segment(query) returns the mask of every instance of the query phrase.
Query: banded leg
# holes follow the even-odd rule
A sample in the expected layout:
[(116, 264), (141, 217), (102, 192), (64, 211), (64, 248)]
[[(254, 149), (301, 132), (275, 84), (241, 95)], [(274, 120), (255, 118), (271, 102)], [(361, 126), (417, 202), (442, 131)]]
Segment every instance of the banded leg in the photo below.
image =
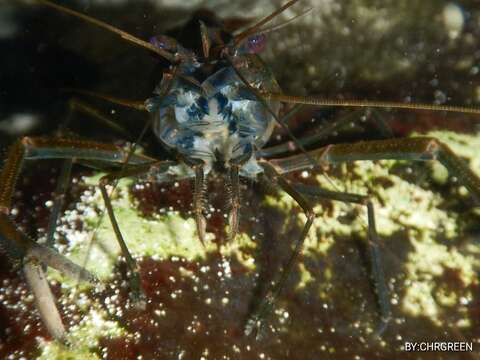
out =
[(372, 278), (378, 307), (380, 312), (380, 323), (375, 334), (381, 335), (386, 329), (391, 318), (391, 313), (388, 288), (385, 278), (383, 265), (381, 260), (381, 256), (379, 246), (379, 239), (376, 228), (374, 209), (373, 204), (368, 196), (332, 191), (312, 186), (300, 185), (295, 185), (294, 188), (302, 194), (328, 200), (339, 201), (346, 203), (353, 203), (363, 205), (367, 207), (368, 232), (368, 236), (367, 246), (370, 264), (371, 264), (371, 278)]
[[(69, 159), (76, 158), (117, 163), (122, 161), (125, 156), (124, 152), (114, 146), (80, 140), (33, 138), (25, 137), (12, 145), (9, 150), (7, 158), (0, 174), (0, 245), (14, 263), (22, 263), (26, 279), (34, 295), (42, 320), (53, 337), (62, 341), (64, 340), (65, 330), (42, 269), (37, 263), (44, 264), (78, 280), (93, 283), (97, 282), (95, 277), (86, 270), (72, 262), (52, 249), (37, 243), (26, 236), (15, 224), (9, 216), (12, 197), (24, 159), (33, 159), (64, 158)], [(130, 160), (134, 164), (147, 164), (153, 162), (150, 158), (133, 155)]]
[[(330, 162), (357, 160), (391, 159), (419, 161), (437, 160), (453, 175), (457, 177), (460, 183), (466, 187), (478, 203), (480, 203), (480, 179), (468, 166), (463, 159), (459, 157), (445, 144), (434, 138), (427, 137), (395, 139), (387, 141), (367, 142), (340, 146), (330, 147), (322, 158)], [(348, 154), (353, 152), (353, 156)]]
[(51, 336), (61, 342), (65, 342), (66, 331), (62, 322), (56, 306), (55, 301), (45, 276), (42, 264), (47, 265), (79, 281), (95, 284), (97, 281), (95, 277), (86, 270), (72, 262), (67, 258), (46, 246), (37, 243), (21, 232), (10, 218), (8, 208), (2, 205), (3, 212), (0, 213), (0, 245), (14, 264), (21, 264), (26, 281), (34, 296), (35, 303), (41, 318)]
[(238, 216), (240, 205), (240, 192), (239, 169), (239, 165), (232, 165), (229, 174), (230, 178), (229, 187), (229, 198), (230, 206), (228, 218), (228, 222), (230, 227), (230, 239), (232, 242), (235, 238), (238, 232), (239, 216)]
[[(426, 161), (437, 160), (446, 167), (450, 174), (454, 175), (458, 178), (460, 183), (466, 187), (477, 202), (480, 202), (480, 179), (468, 166), (463, 159), (459, 158), (447, 145), (434, 138), (428, 137), (418, 137), (414, 138), (407, 138), (373, 141), (346, 144), (330, 145), (310, 152), (310, 155), (316, 159), (321, 163), (335, 163), (349, 161), (393, 159), (397, 160)], [(301, 154), (281, 159), (275, 159), (271, 161), (281, 174), (312, 168), (310, 159)], [(373, 263), (373, 267), (380, 267), (380, 264)], [(384, 308), (387, 304), (378, 304)], [(381, 290), (376, 292), (380, 295)], [(377, 252), (374, 247), (372, 251)]]
[[(140, 142), (151, 125), (153, 118), (150, 118), (150, 121), (146, 122), (142, 130), (135, 141), (131, 145), (124, 159), (121, 164), (121, 168), (118, 172), (112, 173), (101, 178), (99, 184), (106, 209), (116, 237), (130, 273), (129, 280), (132, 299), (137, 306), (142, 307), (146, 305), (142, 288), (138, 269), (135, 260), (131, 255), (125, 242), (114, 213), (110, 198), (117, 185), (119, 180), (124, 177), (137, 176), (148, 172), (154, 167), (158, 171), (166, 173), (169, 167), (176, 164), (166, 161), (153, 163), (146, 165), (131, 166), (131, 158), (135, 156), (135, 151), (136, 147)], [(114, 104), (140, 111), (148, 111), (144, 101), (124, 99), (89, 91), (76, 89), (69, 90), (80, 94), (103, 100)], [(76, 102), (80, 110), (89, 114), (113, 128), (117, 127), (123, 131), (123, 128), (91, 107), (82, 103)], [(165, 96), (172, 85), (176, 72), (176, 68), (172, 68), (172, 73), (164, 73), (162, 81), (158, 90), (161, 97)], [(108, 185), (112, 185), (112, 189), (109, 194), (106, 187)]]
[[(428, 137), (416, 137), (414, 138), (406, 138), (372, 141), (345, 144), (331, 145), (309, 152), (310, 156), (314, 158), (321, 163), (336, 163), (348, 161), (373, 160), (381, 160), (385, 159), (419, 161), (425, 161), (436, 160), (446, 167), (450, 174), (455, 175), (461, 184), (465, 186), (476, 200), (480, 203), (480, 179), (468, 166), (463, 159), (459, 158), (447, 145), (434, 138)], [(285, 158), (270, 160), (276, 167), (281, 174), (312, 168), (310, 160), (303, 153)]]
[(306, 237), (315, 217), (313, 209), (304, 196), (293, 187), (276, 171), (274, 167), (267, 162), (260, 162), (261, 166), (263, 167), (265, 172), (263, 178), (266, 182), (279, 185), (281, 189), (288, 193), (301, 207), (305, 214), (307, 219), (300, 236), (295, 243), (295, 247), (282, 272), (279, 280), (267, 294), (257, 308), (248, 319), (245, 328), (245, 334), (249, 335), (255, 331), (257, 340), (261, 336), (261, 332), (264, 319), (269, 315), (273, 308), (274, 304), (285, 284), (288, 277), (291, 272), (302, 249)]
[(203, 164), (194, 165), (195, 174), (195, 178), (193, 200), (193, 205), (198, 235), (201, 243), (205, 247), (206, 221), (205, 217), (203, 214), (205, 199), (205, 184)]
[[(24, 160), (59, 158), (64, 159), (79, 159), (100, 161), (106, 163), (121, 163), (126, 154), (116, 146), (87, 141), (71, 139), (57, 139), (35, 138), (26, 137), (12, 144), (8, 152), (7, 158), (0, 174), (0, 215), (8, 218), (11, 207), (11, 201), (12, 195), (15, 189), (17, 179), (23, 164)], [(8, 253), (9, 247), (16, 248), (15, 242), (17, 241), (17, 246), (29, 248), (28, 243), (22, 243), (19, 238), (14, 236), (11, 240), (3, 242)], [(130, 160), (133, 165), (138, 164), (146, 164), (154, 162), (154, 159), (136, 155), (133, 155)], [(3, 233), (12, 235), (7, 224)]]
[[(90, 116), (95, 120), (128, 139), (131, 138), (130, 132), (122, 126), (98, 110), (86, 103), (76, 98), (71, 98), (68, 103), (69, 107), (69, 113), (64, 121), (59, 128), (57, 132), (58, 137), (61, 138), (66, 135), (65, 133), (69, 126), (75, 113), (79, 112)], [(54, 241), (54, 236), (61, 209), (63, 206), (65, 196), (70, 178), (73, 161), (72, 159), (66, 159), (63, 164), (57, 182), (52, 209), (49, 219), (47, 230), (47, 238), (46, 245), (52, 248)], [(99, 94), (78, 90), (71, 89), (75, 92), (99, 98), (108, 101), (112, 103), (134, 108), (138, 110), (142, 110), (140, 102), (136, 101), (115, 98)]]

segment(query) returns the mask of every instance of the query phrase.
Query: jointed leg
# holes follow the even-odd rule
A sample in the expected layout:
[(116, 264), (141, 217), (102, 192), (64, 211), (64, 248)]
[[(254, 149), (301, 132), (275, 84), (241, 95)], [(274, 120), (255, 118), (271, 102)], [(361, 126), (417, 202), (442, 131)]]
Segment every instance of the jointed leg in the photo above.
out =
[(301, 252), (304, 241), (313, 222), (315, 215), (311, 206), (306, 199), (279, 174), (272, 165), (266, 162), (262, 162), (261, 164), (265, 172), (263, 179), (270, 183), (277, 184), (295, 200), (301, 207), (305, 213), (307, 220), (304, 226), (301, 234), (295, 244), (295, 248), (282, 272), (280, 279), (275, 285), (267, 294), (258, 307), (248, 319), (245, 329), (245, 334), (248, 335), (255, 331), (257, 332), (256, 336), (259, 337), (262, 323), (265, 318), (271, 311), (275, 302), (284, 286), (288, 277), (292, 270), (296, 262), (298, 256)]
[[(0, 235), (3, 239), (3, 246), (8, 254), (15, 260), (20, 260), (35, 248), (38, 254), (43, 247), (34, 242), (17, 230), (15, 226), (9, 217), (11, 206), (11, 200), (15, 187), (18, 175), (25, 159), (37, 159), (57, 157), (64, 158), (82, 157), (107, 160), (114, 158), (122, 158), (121, 150), (111, 146), (76, 140), (69, 140), (61, 139), (49, 140), (41, 138), (30, 138), (26, 137), (18, 141), (11, 146), (7, 155), (7, 158), (0, 174)], [(44, 260), (49, 266), (56, 267), (53, 263), (49, 264), (47, 260), (51, 258), (50, 253), (45, 247), (46, 255)]]
[[(393, 159), (398, 160), (424, 161), (437, 160), (446, 167), (449, 173), (456, 176), (459, 180), (470, 192), (474, 196), (476, 200), (480, 202), (480, 179), (468, 166), (463, 160), (453, 153), (449, 147), (438, 140), (430, 137), (416, 137), (414, 138), (404, 138), (362, 142), (346, 144), (331, 145), (309, 152), (310, 157), (315, 158), (320, 164), (325, 163), (335, 163), (348, 161)], [(270, 162), (274, 164), (281, 174), (296, 171), (312, 168), (310, 160), (303, 153), (285, 158), (271, 160)]]
[(198, 164), (194, 166), (195, 174), (195, 181), (193, 199), (193, 206), (197, 228), (197, 232), (201, 243), (205, 247), (206, 220), (203, 214), (205, 203), (205, 187), (204, 170), (202, 164)]
[(229, 212), (228, 221), (230, 228), (230, 240), (233, 241), (238, 233), (238, 225), (239, 223), (238, 214), (240, 206), (240, 191), (239, 170), (239, 166), (233, 165), (230, 170), (230, 174), (229, 193)]
[[(56, 307), (54, 299), (48, 287), (42, 268), (37, 262), (54, 268), (72, 277), (80, 280), (95, 283), (95, 278), (89, 272), (69, 260), (55, 251), (30, 239), (20, 230), (10, 218), (11, 200), (24, 159), (64, 158), (69, 159), (76, 158), (117, 163), (122, 161), (125, 156), (124, 152), (114, 146), (80, 140), (66, 139), (58, 139), (30, 138), (26, 137), (13, 144), (9, 150), (7, 158), (0, 174), (0, 245), (14, 263), (23, 263), (24, 271), (28, 283), (33, 292), (43, 320), (52, 335), (59, 340), (63, 340), (65, 331)], [(153, 160), (145, 157), (134, 155), (130, 158), (133, 164), (150, 164)]]
[(459, 180), (470, 192), (474, 196), (476, 200), (480, 202), (480, 179), (468, 166), (463, 160), (453, 153), (453, 151), (446, 145), (434, 138), (424, 137), (410, 138), (395, 139), (384, 141), (375, 141), (352, 144), (346, 144), (331, 146), (327, 150), (321, 157), (324, 161), (333, 162), (356, 160), (367, 160), (390, 159), (420, 161), (437, 160), (446, 167), (449, 173), (456, 176)]
[[(76, 98), (71, 98), (68, 103), (69, 107), (69, 113), (66, 118), (57, 131), (56, 137), (61, 138), (67, 136), (68, 129), (76, 112), (83, 113), (90, 116), (95, 120), (121, 135), (126, 137), (127, 139), (131, 137), (130, 132), (113, 120), (93, 107)], [(55, 190), (53, 204), (47, 229), (47, 239), (46, 244), (48, 247), (52, 247), (54, 242), (54, 236), (58, 220), (70, 179), (71, 171), (73, 163), (73, 159), (66, 159), (63, 163), (59, 177), (57, 181), (57, 186)], [(107, 100), (119, 102), (127, 102), (127, 100), (113, 98), (113, 100), (107, 97)], [(87, 92), (86, 95), (99, 96), (99, 95)], [(82, 94), (85, 92), (79, 91), (75, 91)]]
[[(298, 142), (305, 147), (312, 146), (320, 141), (328, 139), (333, 134), (338, 131), (353, 123), (358, 123), (364, 117), (376, 127), (384, 139), (392, 137), (392, 133), (388, 125), (382, 117), (377, 112), (373, 110), (369, 113), (364, 110), (357, 110), (328, 124), (317, 131), (313, 130), (314, 134), (299, 139)], [(257, 151), (257, 156), (268, 158), (281, 155), (293, 151), (298, 151), (298, 147), (293, 140), (288, 142)]]
[[(130, 253), (122, 235), (120, 228), (116, 219), (114, 213), (110, 198), (119, 180), (124, 177), (137, 176), (149, 172), (154, 166), (158, 172), (166, 172), (170, 166), (176, 165), (169, 161), (151, 163), (146, 165), (136, 165), (135, 158), (136, 158), (135, 151), (137, 144), (140, 142), (151, 125), (153, 118), (150, 118), (150, 121), (146, 122), (141, 132), (136, 139), (131, 145), (121, 164), (120, 170), (103, 177), (99, 184), (109, 218), (122, 252), (126, 260), (127, 266), (130, 272), (129, 278), (132, 298), (138, 305), (144, 306), (143, 297), (137, 265)], [(122, 99), (111, 96), (83, 90), (72, 90), (78, 93), (89, 96), (101, 99), (111, 103), (141, 111), (147, 111), (145, 101), (141, 101)], [(176, 68), (174, 68), (171, 73), (164, 73), (164, 77), (158, 90), (160, 98), (165, 96), (171, 88), (176, 72)], [(98, 119), (103, 121), (112, 128), (119, 125), (107, 118), (96, 110), (82, 103), (76, 102), (79, 109), (92, 115)], [(112, 189), (109, 195), (106, 186), (112, 184)], [(119, 127), (121, 131), (124, 128)]]
[(111, 224), (125, 260), (130, 274), (129, 280), (131, 293), (131, 297), (137, 304), (144, 305), (142, 288), (137, 265), (135, 260), (130, 253), (124, 239), (117, 221), (114, 212), (108, 191), (106, 186), (116, 182), (122, 178), (126, 177), (137, 176), (147, 173), (154, 167), (160, 172), (166, 172), (170, 166), (174, 165), (172, 162), (166, 161), (153, 164), (136, 166), (126, 170), (120, 170), (119, 172), (107, 175), (101, 178), (99, 185)]
[[(310, 152), (310, 156), (314, 158), (320, 163), (334, 163), (348, 161), (393, 159), (400, 160), (423, 161), (437, 160), (446, 167), (451, 174), (456, 176), (459, 180), (469, 191), (476, 200), (480, 202), (480, 179), (468, 166), (462, 159), (455, 155), (449, 147), (435, 138), (423, 137), (417, 137), (363, 142), (348, 144), (331, 145)], [(370, 205), (368, 209), (369, 215), (369, 236), (373, 246), (370, 250), (372, 259), (373, 274), (377, 279), (377, 291), (379, 304), (383, 319), (383, 326), (385, 326), (389, 315), (388, 297), (381, 295), (388, 292), (384, 281), (378, 254), (378, 243), (375, 239), (376, 233), (374, 225), (373, 209)], [(281, 174), (311, 168), (311, 161), (301, 154), (286, 158), (270, 160)], [(352, 197), (349, 201), (356, 200)]]
[(66, 331), (55, 303), (54, 298), (41, 265), (36, 263), (35, 261), (27, 261), (24, 262), (23, 271), (25, 278), (34, 296), (36, 306), (40, 314), (40, 316), (48, 332), (53, 338), (65, 343), (66, 343)]
[(381, 322), (376, 332), (380, 336), (385, 330), (391, 317), (391, 312), (389, 298), (389, 293), (385, 278), (379, 247), (379, 240), (376, 228), (374, 210), (373, 205), (368, 196), (364, 196), (355, 194), (332, 191), (327, 190), (313, 186), (297, 185), (293, 187), (302, 194), (316, 197), (326, 199), (348, 203), (354, 203), (366, 206), (367, 210), (368, 226), (368, 241), (367, 245), (369, 258), (371, 265), (371, 275), (374, 285), (375, 293), (381, 317)]
[(60, 215), (61, 210), (64, 204), (65, 197), (67, 189), (70, 179), (73, 162), (71, 159), (68, 159), (63, 162), (60, 174), (57, 180), (57, 185), (54, 194), (54, 199), (52, 209), (50, 214), (49, 221), (47, 229), (47, 234), (46, 247), (52, 248), (54, 244), (54, 237), (56, 230), (57, 223)]

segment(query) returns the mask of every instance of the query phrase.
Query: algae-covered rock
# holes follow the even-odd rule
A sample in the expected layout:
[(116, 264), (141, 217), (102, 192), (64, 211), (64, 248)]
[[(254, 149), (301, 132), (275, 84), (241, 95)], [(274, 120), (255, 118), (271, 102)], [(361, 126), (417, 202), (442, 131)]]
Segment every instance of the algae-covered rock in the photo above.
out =
[[(159, 193), (168, 196), (179, 189), (188, 189), (188, 184), (177, 183), (163, 186), (130, 180), (122, 180), (111, 199), (127, 245), (138, 262), (147, 301), (146, 310), (138, 309), (129, 299), (128, 277), (120, 260), (120, 254), (108, 217), (103, 214), (103, 201), (96, 185), (100, 175), (81, 179), (87, 186), (74, 208), (66, 212), (61, 221), (59, 237), (65, 239), (59, 250), (98, 275), (105, 288), (87, 289), (50, 271), (51, 278), (61, 284), (59, 301), (68, 321), (70, 348), (44, 340), (38, 343), (42, 358), (113, 358), (117, 356), (191, 357), (203, 352), (217, 359), (222, 355), (247, 358), (253, 353), (275, 360), (295, 347), (295, 358), (308, 358), (319, 352), (328, 358), (366, 354), (399, 354), (404, 341), (424, 341), (442, 336), (458, 336), (466, 341), (475, 341), (478, 332), (473, 305), (478, 297), (479, 244), (462, 230), (462, 210), (458, 210), (444, 194), (431, 186), (431, 170), (426, 163), (424, 180), (416, 184), (411, 175), (422, 170), (404, 162), (380, 161), (343, 164), (324, 175), (302, 175), (322, 187), (368, 195), (374, 204), (383, 262), (390, 291), (389, 296), (393, 317), (381, 341), (373, 335), (379, 324), (378, 310), (365, 263), (367, 218), (365, 206), (323, 201), (314, 206), (317, 216), (306, 240), (302, 256), (267, 322), (264, 337), (258, 340), (242, 335), (243, 325), (250, 308), (276, 277), (306, 219), (297, 205), (286, 193), (273, 191), (264, 197), (245, 188), (241, 233), (234, 241), (228, 241), (222, 211), (211, 210), (206, 247), (202, 247), (196, 235), (195, 224), (186, 206), (177, 201), (190, 202), (191, 194), (188, 190), (169, 204), (160, 204), (157, 212), (147, 212), (146, 193), (154, 200)], [(466, 157), (462, 144), (472, 144), (477, 137), (437, 132), (436, 136)], [(217, 192), (220, 186), (215, 180), (210, 187)], [(459, 188), (453, 182), (451, 192)], [(468, 202), (467, 194), (459, 202)], [(84, 222), (79, 231), (78, 221)]]

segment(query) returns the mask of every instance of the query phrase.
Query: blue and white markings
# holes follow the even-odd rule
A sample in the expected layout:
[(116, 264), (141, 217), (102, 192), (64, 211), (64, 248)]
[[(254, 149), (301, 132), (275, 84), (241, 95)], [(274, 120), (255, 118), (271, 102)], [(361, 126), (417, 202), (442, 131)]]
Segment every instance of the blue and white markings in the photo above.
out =
[(240, 169), (240, 176), (254, 177), (263, 170), (257, 163), (254, 154), (254, 149), (262, 147), (271, 135), (274, 123), (274, 118), (237, 75), (232, 67), (226, 65), (205, 80), (200, 87), (193, 82), (180, 78), (175, 80), (167, 96), (163, 97), (155, 97), (147, 100), (147, 108), (155, 115), (154, 131), (163, 144), (177, 151), (188, 159), (203, 160), (205, 174), (209, 173), (214, 166), (225, 168), (230, 167), (230, 161), (245, 159)]

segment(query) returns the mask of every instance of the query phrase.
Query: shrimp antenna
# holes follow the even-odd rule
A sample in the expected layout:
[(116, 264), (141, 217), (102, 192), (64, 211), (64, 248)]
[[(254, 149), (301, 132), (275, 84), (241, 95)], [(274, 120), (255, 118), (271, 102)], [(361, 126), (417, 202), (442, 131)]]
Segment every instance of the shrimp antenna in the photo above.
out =
[(61, 91), (64, 92), (69, 92), (91, 97), (94, 98), (103, 100), (108, 102), (114, 104), (140, 111), (147, 111), (144, 100), (131, 100), (123, 99), (112, 96), (91, 91), (87, 90), (72, 88), (62, 88)]
[(243, 31), (239, 34), (235, 36), (234, 42), (236, 48), (248, 37), (258, 32), (261, 27), (270, 21), (284, 11), (299, 1), (300, 0), (291, 0), (281, 7), (269, 15), (267, 16), (251, 27)]
[(347, 100), (325, 99), (312, 96), (295, 96), (279, 94), (266, 93), (262, 93), (262, 96), (267, 100), (279, 101), (292, 104), (299, 104), (321, 106), (344, 107), (365, 107), (380, 108), (403, 109), (415, 110), (438, 111), (452, 112), (468, 114), (480, 114), (480, 108), (474, 108), (462, 106), (446, 105), (438, 105), (422, 103), (407, 103), (383, 101), (353, 100)]
[(134, 36), (122, 30), (102, 21), (96, 19), (84, 14), (52, 2), (48, 0), (35, 0), (42, 4), (53, 8), (58, 11), (81, 19), (87, 22), (107, 30), (118, 35), (123, 39), (138, 46), (145, 48), (157, 54), (172, 63), (178, 62), (174, 55), (168, 52)]
[(255, 35), (266, 34), (279, 30), (287, 26), (298, 19), (303, 17), (309, 14), (313, 9), (314, 8), (309, 8), (297, 15), (287, 20), (276, 25), (275, 25), (261, 29), (259, 29), (251, 35)]

